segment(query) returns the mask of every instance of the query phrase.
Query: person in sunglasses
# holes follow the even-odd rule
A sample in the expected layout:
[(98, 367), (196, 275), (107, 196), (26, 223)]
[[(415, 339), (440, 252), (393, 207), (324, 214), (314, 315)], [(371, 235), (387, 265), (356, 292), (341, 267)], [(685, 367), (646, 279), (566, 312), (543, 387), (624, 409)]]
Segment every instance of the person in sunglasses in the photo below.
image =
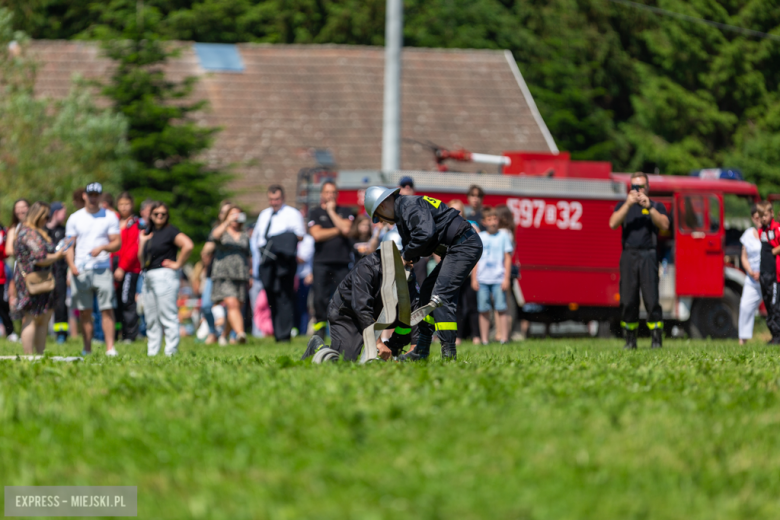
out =
[(663, 335), (663, 315), (659, 300), (659, 283), (657, 249), (657, 237), (659, 230), (669, 230), (670, 222), (664, 205), (649, 198), (649, 183), (647, 175), (641, 172), (634, 172), (631, 177), (631, 188), (624, 202), (619, 202), (609, 220), (609, 227), (614, 230), (622, 226), (622, 242), (623, 250), (620, 261), (620, 302), (621, 324), (625, 330), (626, 343), (624, 349), (637, 349), (637, 331), (639, 323), (639, 297), (640, 287), (645, 307), (648, 313), (647, 325), (651, 332), (651, 348), (661, 348)]
[(175, 226), (169, 224), (170, 216), (169, 207), (163, 202), (157, 201), (152, 204), (150, 210), (150, 226), (139, 237), (139, 259), (144, 271), (143, 302), (148, 338), (147, 352), (149, 356), (158, 355), (164, 334), (165, 338), (165, 356), (171, 356), (177, 353), (180, 338), (177, 299), (180, 282), (179, 270), (184, 266), (193, 248), (193, 241)]

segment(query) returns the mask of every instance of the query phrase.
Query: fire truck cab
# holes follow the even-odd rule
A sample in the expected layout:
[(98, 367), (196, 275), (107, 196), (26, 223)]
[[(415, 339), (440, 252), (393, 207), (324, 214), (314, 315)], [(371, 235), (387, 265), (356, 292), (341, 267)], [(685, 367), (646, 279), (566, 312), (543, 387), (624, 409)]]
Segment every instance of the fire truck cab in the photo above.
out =
[[(467, 204), (466, 193), (471, 185), (479, 185), (485, 192), (484, 206), (506, 205), (514, 217), (516, 244), (513, 260), (520, 270), (514, 289), (519, 316), (536, 322), (599, 321), (599, 331), (619, 333), (619, 261), (622, 249), (620, 229), (610, 230), (608, 221), (617, 203), (625, 199), (630, 186), (630, 174), (612, 172), (610, 163), (570, 161), (567, 154), (528, 154), (507, 151), (508, 163), (501, 174), (407, 171), (392, 172), (362, 171), (320, 172), (299, 185), (299, 203), (316, 203), (321, 181), (326, 177), (336, 177), (340, 189), (339, 204), (363, 207), (363, 190), (372, 185), (395, 187), (403, 176), (411, 176), (415, 181), (416, 193), (449, 202), (457, 198)], [(693, 338), (715, 337), (719, 338), (736, 337), (739, 301), (746, 274), (739, 267), (741, 229), (734, 229), (734, 221), (743, 229), (749, 226), (749, 204), (760, 199), (756, 186), (744, 181), (675, 176), (648, 175), (651, 198), (664, 204), (670, 217), (670, 230), (659, 234), (658, 249), (661, 301), (667, 333), (677, 324)], [(642, 307), (641, 319), (647, 315)]]

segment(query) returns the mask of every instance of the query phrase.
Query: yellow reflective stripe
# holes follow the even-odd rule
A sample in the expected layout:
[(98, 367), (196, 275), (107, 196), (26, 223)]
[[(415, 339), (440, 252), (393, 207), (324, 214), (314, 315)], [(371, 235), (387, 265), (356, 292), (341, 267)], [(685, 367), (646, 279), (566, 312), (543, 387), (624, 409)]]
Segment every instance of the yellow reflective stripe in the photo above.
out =
[(457, 323), (455, 322), (442, 322), (440, 323), (436, 323), (436, 330), (453, 330), (457, 331)]
[(629, 330), (635, 330), (638, 328), (639, 324), (638, 322), (629, 323), (622, 321), (621, 322), (621, 326)]
[(425, 322), (430, 324), (433, 325), (435, 324), (435, 321), (433, 317), (429, 315), (427, 316), (425, 316), (424, 319)]
[(410, 334), (412, 329), (410, 328), (395, 327), (395, 333), (396, 333), (400, 335), (406, 335)]
[(325, 327), (327, 326), (327, 321), (322, 321), (314, 324), (313, 329), (316, 331), (320, 330)]
[(67, 332), (69, 329), (69, 325), (66, 321), (61, 323), (55, 323), (53, 328), (55, 332)]
[(659, 329), (663, 329), (663, 323), (664, 322), (661, 321), (657, 322), (647, 322), (647, 325), (650, 330), (653, 330), (657, 328)]
[(434, 207), (438, 209), (441, 203), (441, 201), (427, 196), (423, 196), (423, 199)]

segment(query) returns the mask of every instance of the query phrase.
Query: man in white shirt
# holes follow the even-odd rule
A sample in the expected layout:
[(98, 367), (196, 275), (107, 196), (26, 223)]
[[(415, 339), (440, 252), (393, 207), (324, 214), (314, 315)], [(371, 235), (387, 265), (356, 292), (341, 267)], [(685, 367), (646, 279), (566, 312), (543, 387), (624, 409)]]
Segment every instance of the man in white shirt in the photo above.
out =
[(106, 346), (106, 356), (117, 356), (114, 346), (115, 322), (113, 310), (116, 304), (113, 278), (111, 270), (111, 253), (118, 251), (121, 245), (121, 237), (117, 215), (100, 207), (100, 197), (102, 193), (102, 184), (94, 182), (88, 185), (83, 196), (86, 207), (70, 215), (66, 225), (66, 236), (74, 239), (74, 243), (67, 253), (66, 258), (71, 274), (72, 305), (79, 310), (79, 318), (83, 331), (84, 355), (90, 354), (94, 328), (92, 317), (93, 294), (97, 295), (98, 306), (101, 314)]
[(297, 241), (301, 240), (306, 233), (303, 217), (298, 210), (285, 204), (283, 187), (276, 185), (271, 185), (267, 193), (270, 207), (260, 213), (253, 233), (252, 240), (260, 252), (259, 275), (266, 293), (271, 311), (276, 342), (290, 341), (294, 318), (294, 282), (297, 263), (296, 259)]

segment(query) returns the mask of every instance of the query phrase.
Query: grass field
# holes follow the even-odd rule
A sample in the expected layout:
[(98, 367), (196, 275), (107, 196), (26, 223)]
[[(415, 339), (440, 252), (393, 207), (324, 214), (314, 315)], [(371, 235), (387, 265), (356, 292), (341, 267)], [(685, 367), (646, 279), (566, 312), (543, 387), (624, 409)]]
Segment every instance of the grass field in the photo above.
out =
[[(186, 341), (178, 357), (147, 359), (144, 343), (118, 347), (123, 355), (115, 359), (96, 354), (79, 363), (0, 361), (0, 473), (4, 485), (138, 485), (138, 518), (291, 519), (295, 518), (590, 519), (777, 519), (780, 515), (780, 351), (757, 342), (742, 348), (731, 342), (667, 341), (662, 351), (623, 352), (619, 340), (532, 340), (507, 346), (464, 347), (457, 363), (395, 364), (315, 366), (298, 361), (304, 342), (280, 347), (262, 340), (244, 347), (207, 347)], [(80, 351), (79, 342), (60, 347), (51, 344), (48, 353), (73, 355)], [(16, 353), (21, 347), (0, 342), (0, 354)]]

